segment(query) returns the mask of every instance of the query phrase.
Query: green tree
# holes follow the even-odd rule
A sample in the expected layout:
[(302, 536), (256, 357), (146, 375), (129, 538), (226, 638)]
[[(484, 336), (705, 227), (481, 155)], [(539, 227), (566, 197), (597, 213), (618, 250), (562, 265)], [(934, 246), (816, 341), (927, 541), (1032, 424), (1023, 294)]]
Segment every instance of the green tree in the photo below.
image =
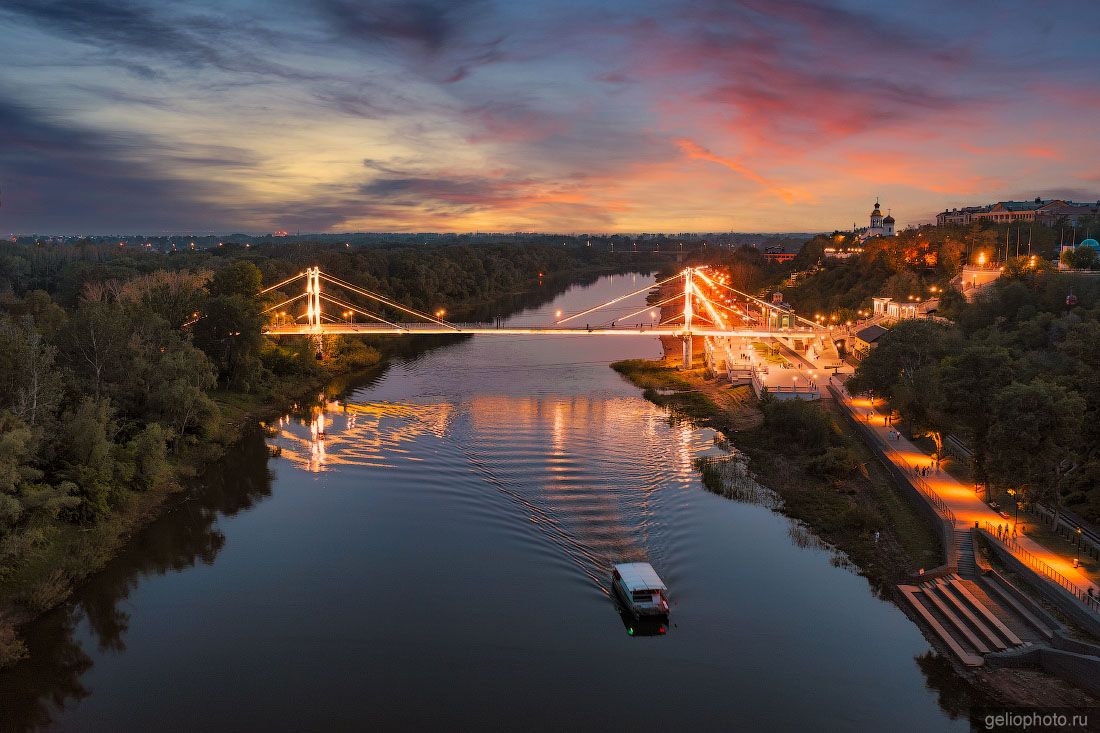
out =
[(967, 306), (967, 302), (965, 296), (958, 288), (949, 285), (945, 287), (939, 297), (939, 302), (937, 310), (938, 316), (952, 320), (957, 320)]
[(114, 447), (113, 440), (117, 427), (113, 420), (113, 411), (107, 399), (88, 396), (82, 399), (75, 407), (64, 414), (60, 422), (58, 446), (59, 469), (56, 474), (63, 479), (72, 482), (81, 501), (73, 517), (81, 522), (94, 522), (107, 515), (119, 494), (119, 488), (114, 482), (116, 467), (112, 451)]
[(1028, 496), (1053, 503), (1057, 512), (1062, 506), (1062, 480), (1070, 469), (1081, 435), (1085, 405), (1081, 397), (1052, 382), (1039, 380), (1026, 384), (1014, 383), (1003, 389), (993, 402), (989, 439), (989, 472), (992, 482), (1001, 488), (1018, 487)]
[(51, 423), (55, 416), (62, 397), (62, 382), (55, 365), (56, 349), (48, 343), (35, 328), (29, 316), (25, 316), (17, 322), (5, 317), (0, 318), (0, 409), (6, 409), (26, 422), (30, 427), (38, 429)]
[(900, 412), (910, 424), (910, 430), (927, 429), (941, 450), (943, 424), (935, 407), (941, 402), (938, 393), (938, 368), (941, 359), (959, 346), (959, 334), (953, 327), (932, 320), (907, 320), (901, 322), (880, 338), (876, 347), (861, 362), (849, 383), (849, 388), (855, 392), (870, 393), (886, 398), (890, 406)]
[(1079, 246), (1075, 248), (1061, 252), (1060, 259), (1062, 263), (1074, 269), (1094, 269), (1100, 266), (1100, 257), (1098, 257), (1096, 249), (1090, 246)]
[(147, 425), (132, 439), (126, 445), (126, 455), (133, 468), (132, 483), (137, 490), (147, 490), (157, 488), (169, 479), (171, 468), (167, 458), (166, 432), (159, 423), (154, 422)]
[(225, 297), (238, 296), (245, 299), (254, 299), (258, 296), (262, 282), (262, 276), (260, 271), (253, 263), (243, 260), (234, 260), (216, 272), (208, 285), (208, 292), (215, 297)]
[(984, 483), (988, 478), (986, 471), (987, 446), (991, 419), (989, 407), (1012, 380), (1014, 375), (1013, 361), (1008, 351), (1000, 347), (973, 344), (965, 347), (958, 353), (949, 355), (942, 360), (937, 377), (939, 402), (935, 408), (945, 417), (944, 422), (961, 428), (972, 449), (976, 480)]
[(261, 328), (263, 323), (258, 304), (253, 300), (240, 295), (224, 295), (210, 298), (203, 309), (203, 316), (194, 325), (194, 342), (211, 360), (217, 368), (220, 379), (229, 386), (247, 390), (255, 388), (263, 378), (263, 369), (259, 357), (262, 344)]
[(181, 440), (189, 433), (211, 424), (218, 416), (218, 408), (207, 393), (217, 385), (217, 375), (213, 365), (203, 352), (186, 342), (180, 341), (161, 358), (157, 371), (158, 379), (152, 386), (149, 401), (152, 415), (171, 429), (173, 440), (173, 451), (178, 452)]
[(96, 396), (103, 394), (109, 385), (129, 373), (127, 369), (127, 343), (131, 335), (131, 325), (118, 306), (110, 303), (83, 303), (70, 318), (60, 334), (59, 343), (64, 361), (78, 378), (82, 389)]

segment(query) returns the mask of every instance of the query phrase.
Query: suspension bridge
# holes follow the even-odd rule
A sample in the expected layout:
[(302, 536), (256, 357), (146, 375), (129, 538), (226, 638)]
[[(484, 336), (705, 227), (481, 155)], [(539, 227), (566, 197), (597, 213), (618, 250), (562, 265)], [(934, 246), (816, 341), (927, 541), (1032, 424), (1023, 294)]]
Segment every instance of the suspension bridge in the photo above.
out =
[[(269, 337), (301, 336), (314, 338), (320, 353), (325, 335), (573, 335), (673, 337), (682, 339), (685, 369), (692, 363), (693, 340), (702, 338), (709, 349), (709, 339), (778, 339), (794, 348), (814, 342), (831, 344), (829, 328), (794, 314), (788, 306), (769, 302), (731, 287), (725, 277), (704, 267), (688, 267), (671, 276), (580, 311), (559, 317), (551, 323), (534, 326), (452, 322), (444, 319), (443, 309), (428, 314), (313, 267), (261, 291), (262, 296), (286, 292), (286, 288), (303, 282), (302, 291), (264, 309), (271, 322), (263, 331)], [(657, 300), (622, 316), (611, 310), (616, 305), (651, 291), (657, 292)]]

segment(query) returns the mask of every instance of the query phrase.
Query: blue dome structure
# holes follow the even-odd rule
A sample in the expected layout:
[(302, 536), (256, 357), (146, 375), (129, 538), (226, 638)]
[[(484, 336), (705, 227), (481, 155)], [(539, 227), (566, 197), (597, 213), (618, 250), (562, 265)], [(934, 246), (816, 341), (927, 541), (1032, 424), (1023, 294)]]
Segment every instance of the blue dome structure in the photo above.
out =
[(1097, 240), (1092, 238), (1089, 238), (1082, 241), (1079, 246), (1086, 246), (1091, 247), (1095, 249), (1100, 250), (1100, 244)]

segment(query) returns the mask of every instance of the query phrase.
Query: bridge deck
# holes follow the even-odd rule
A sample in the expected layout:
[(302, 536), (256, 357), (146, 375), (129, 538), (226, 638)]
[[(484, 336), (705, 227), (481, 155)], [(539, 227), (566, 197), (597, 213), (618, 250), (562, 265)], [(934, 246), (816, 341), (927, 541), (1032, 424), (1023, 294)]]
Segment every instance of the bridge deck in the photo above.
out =
[[(307, 325), (290, 325), (269, 327), (264, 333), (269, 336), (316, 335), (408, 335), (413, 334), (438, 335), (570, 335), (647, 336), (684, 336), (685, 332), (682, 327), (669, 327), (627, 326), (611, 328), (575, 328), (523, 326), (494, 327), (490, 325), (471, 325), (455, 324), (455, 328), (444, 325), (424, 323), (409, 323), (396, 326), (384, 324), (324, 323), (319, 328)], [(691, 336), (701, 336), (743, 338), (791, 337), (801, 338), (825, 335), (826, 332), (808, 328), (802, 329), (763, 330), (759, 329), (721, 329), (692, 327)]]

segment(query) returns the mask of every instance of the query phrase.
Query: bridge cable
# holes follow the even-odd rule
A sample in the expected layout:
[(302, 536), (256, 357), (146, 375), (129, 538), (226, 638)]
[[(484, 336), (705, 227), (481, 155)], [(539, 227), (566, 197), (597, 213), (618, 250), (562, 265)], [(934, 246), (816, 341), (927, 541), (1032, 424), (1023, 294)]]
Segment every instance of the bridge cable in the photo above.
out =
[(555, 321), (555, 325), (560, 325), (574, 319), (631, 297), (653, 289), (682, 276), (682, 272), (677, 274), (666, 279), (649, 285), (591, 308)]
[(304, 292), (297, 295), (269, 308), (263, 310), (261, 313), (267, 313), (271, 311), (284, 306), (288, 304), (298, 300), (308, 295), (309, 294)]
[[(701, 278), (710, 285), (724, 288), (740, 296), (757, 303), (774, 311), (781, 311), (782, 309), (761, 299), (725, 285), (721, 283), (717, 283), (702, 273), (698, 273)], [(808, 324), (816, 330), (822, 330), (822, 327), (818, 324), (789, 311), (782, 311), (790, 314), (796, 319), (804, 322)]]
[(384, 297), (322, 272), (319, 276), (329, 282), (343, 288), (377, 301), (394, 308), (426, 320), (435, 323), (451, 328), (456, 331), (461, 331), (458, 327), (442, 319), (431, 316), (393, 302)]
[(617, 320), (625, 320), (629, 318), (640, 314), (648, 310), (660, 307), (683, 297), (683, 293), (679, 293), (663, 301), (649, 305), (646, 307), (633, 312), (624, 316), (620, 316)]
[(298, 279), (298, 278), (305, 277), (306, 273), (302, 272), (277, 284), (268, 287), (260, 291), (259, 290), (259, 294), (264, 294), (268, 292), (283, 286), (292, 282)]
[(409, 331), (409, 329), (396, 323), (391, 322), (372, 313), (362, 310), (357, 307), (322, 293), (319, 297), (340, 307), (347, 308), (367, 317), (394, 327), (402, 331)]

